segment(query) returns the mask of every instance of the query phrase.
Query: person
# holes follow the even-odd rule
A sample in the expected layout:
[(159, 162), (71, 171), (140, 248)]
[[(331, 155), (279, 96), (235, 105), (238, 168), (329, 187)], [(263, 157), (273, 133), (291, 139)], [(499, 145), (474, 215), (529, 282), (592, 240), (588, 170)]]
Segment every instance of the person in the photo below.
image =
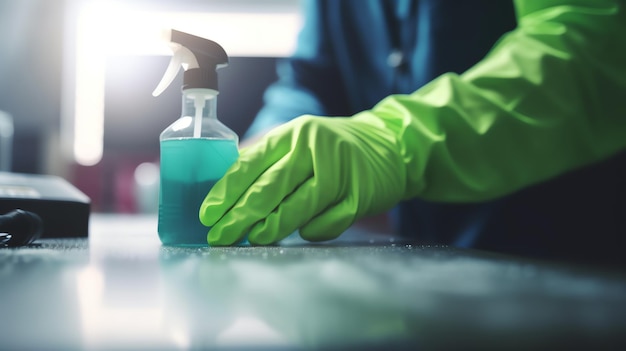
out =
[(207, 235), (210, 245), (234, 245), (246, 237), (252, 245), (274, 244), (297, 230), (304, 240), (321, 241), (336, 238), (359, 218), (392, 210), (400, 234), (413, 236), (425, 243), (437, 243), (539, 257), (619, 261), (626, 243), (626, 17), (623, 0), (518, 0), (511, 2), (430, 0), (305, 1), (304, 23), (294, 55), (279, 66), (279, 80), (265, 91), (265, 104), (247, 134), (263, 134), (259, 141), (242, 150), (239, 159), (208, 194), (198, 214), (203, 224), (212, 227)]

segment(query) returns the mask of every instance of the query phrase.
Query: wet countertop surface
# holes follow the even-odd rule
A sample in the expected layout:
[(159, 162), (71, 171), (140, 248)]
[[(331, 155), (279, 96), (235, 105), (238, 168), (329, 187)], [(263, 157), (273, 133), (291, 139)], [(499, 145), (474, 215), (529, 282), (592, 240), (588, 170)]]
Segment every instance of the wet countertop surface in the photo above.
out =
[(320, 244), (310, 244), (293, 237), (274, 247), (178, 248), (160, 246), (156, 231), (156, 217), (145, 216), (92, 215), (89, 239), (45, 239), (30, 247), (0, 250), (0, 349), (92, 350), (283, 349), (287, 350), (402, 349), (546, 349), (571, 346), (578, 348), (626, 348), (626, 274), (614, 270), (535, 261), (477, 251), (425, 246), (354, 227), (338, 240)]

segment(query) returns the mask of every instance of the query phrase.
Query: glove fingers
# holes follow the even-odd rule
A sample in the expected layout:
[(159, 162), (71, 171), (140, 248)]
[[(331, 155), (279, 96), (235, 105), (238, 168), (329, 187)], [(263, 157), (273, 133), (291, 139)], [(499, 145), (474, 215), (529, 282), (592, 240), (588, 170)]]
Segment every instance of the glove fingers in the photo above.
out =
[(289, 140), (278, 138), (268, 139), (267, 142), (260, 142), (243, 150), (234, 165), (226, 172), (225, 176), (218, 181), (207, 195), (202, 204), (199, 211), (200, 221), (207, 226), (212, 226), (230, 209), (256, 180), (262, 174), (276, 162), (286, 155), (289, 150)]
[(245, 220), (245, 215), (241, 211), (233, 213), (231, 210), (219, 220), (209, 231), (207, 235), (207, 240), (210, 246), (222, 246), (233, 245), (242, 241), (246, 234), (250, 226), (251, 225), (243, 226), (241, 221)]
[[(291, 167), (290, 163), (294, 163), (294, 159), (289, 154), (269, 168), (253, 183), (230, 209), (227, 213), (222, 216), (213, 226), (208, 235), (208, 242), (213, 245), (231, 245), (242, 239), (256, 223), (263, 220), (297, 189), (307, 194), (312, 193), (306, 186), (303, 191), (301, 185), (311, 175), (310, 166), (310, 162), (302, 162), (300, 167)], [(307, 203), (300, 200), (296, 200), (300, 207)], [(252, 244), (254, 239), (249, 239)], [(207, 207), (207, 211), (213, 210)]]
[(334, 239), (338, 237), (353, 224), (356, 218), (355, 210), (357, 206), (347, 199), (336, 204), (317, 216), (300, 228), (299, 232), (301, 237), (308, 241), (322, 241)]
[(290, 195), (271, 213), (262, 221), (255, 224), (250, 231), (248, 238), (250, 243), (260, 245), (266, 245), (278, 242), (288, 236), (312, 218), (328, 207), (333, 198), (333, 193), (326, 191), (320, 191), (318, 181), (314, 178), (310, 178)]

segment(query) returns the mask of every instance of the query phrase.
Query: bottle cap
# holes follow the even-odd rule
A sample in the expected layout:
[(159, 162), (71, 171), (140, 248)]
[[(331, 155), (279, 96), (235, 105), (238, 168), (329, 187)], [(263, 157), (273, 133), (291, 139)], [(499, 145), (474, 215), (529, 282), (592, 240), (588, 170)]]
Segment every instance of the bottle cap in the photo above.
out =
[(164, 39), (169, 42), (173, 55), (162, 79), (152, 94), (154, 97), (159, 95), (172, 83), (181, 67), (185, 70), (182, 89), (203, 88), (207, 89), (218, 90), (218, 79), (216, 70), (228, 64), (228, 56), (224, 50), (220, 45), (213, 41), (176, 30), (171, 29), (164, 32)]

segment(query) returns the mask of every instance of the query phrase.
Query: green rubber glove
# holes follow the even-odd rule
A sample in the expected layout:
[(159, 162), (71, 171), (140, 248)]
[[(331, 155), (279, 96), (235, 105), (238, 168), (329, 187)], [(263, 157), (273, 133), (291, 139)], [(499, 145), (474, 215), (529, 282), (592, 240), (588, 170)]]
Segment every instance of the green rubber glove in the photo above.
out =
[(251, 147), (242, 151), (239, 159), (221, 180), (213, 188), (201, 206), (200, 219), (203, 224), (212, 227), (208, 235), (209, 245), (231, 245), (240, 241), (247, 235), (250, 244), (265, 245), (277, 242), (299, 229), (302, 238), (311, 241), (321, 241), (336, 238), (360, 217), (389, 209), (405, 195), (405, 171), (396, 140), (388, 131), (384, 131), (382, 122), (365, 115), (361, 117), (337, 118), (302, 116), (273, 130)]
[(611, 156), (626, 149), (626, 14), (622, 0), (517, 0), (518, 28), (505, 36), (483, 60), (462, 75), (444, 74), (412, 94), (389, 96), (370, 110), (345, 118), (301, 117), (276, 129), (251, 148), (242, 152), (239, 160), (207, 195), (199, 214), (203, 225), (212, 226), (207, 241), (212, 245), (230, 245), (238, 242), (248, 234), (251, 244), (268, 244), (276, 242), (298, 229), (305, 240), (325, 240), (335, 238), (359, 217), (389, 209), (400, 200), (418, 197), (431, 201), (448, 202), (478, 202), (500, 197)]

